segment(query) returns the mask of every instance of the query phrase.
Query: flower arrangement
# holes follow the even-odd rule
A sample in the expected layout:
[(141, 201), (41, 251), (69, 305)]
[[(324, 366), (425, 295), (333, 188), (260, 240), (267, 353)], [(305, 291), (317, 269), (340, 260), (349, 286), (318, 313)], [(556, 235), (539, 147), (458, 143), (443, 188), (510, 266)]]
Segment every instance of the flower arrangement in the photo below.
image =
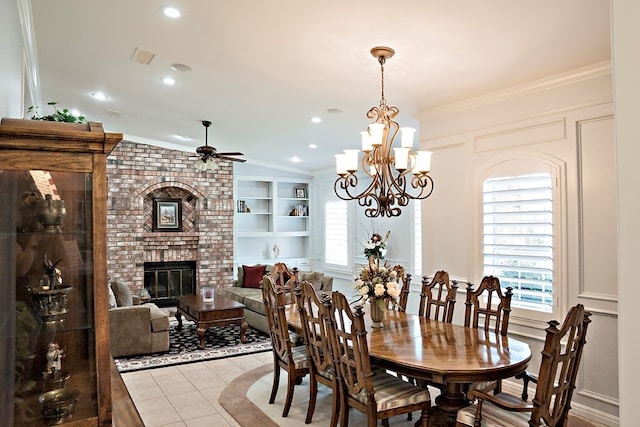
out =
[(379, 259), (383, 259), (387, 252), (386, 248), (386, 244), (390, 235), (390, 231), (388, 231), (384, 239), (377, 233), (373, 233), (369, 241), (364, 242), (364, 255), (368, 257), (373, 257)]
[(394, 269), (388, 268), (386, 264), (382, 266), (374, 264), (369, 264), (361, 269), (359, 275), (356, 279), (355, 289), (359, 296), (358, 301), (369, 302), (376, 305), (383, 311), (387, 309), (388, 303), (395, 305), (400, 294), (401, 288), (398, 283), (399, 273)]

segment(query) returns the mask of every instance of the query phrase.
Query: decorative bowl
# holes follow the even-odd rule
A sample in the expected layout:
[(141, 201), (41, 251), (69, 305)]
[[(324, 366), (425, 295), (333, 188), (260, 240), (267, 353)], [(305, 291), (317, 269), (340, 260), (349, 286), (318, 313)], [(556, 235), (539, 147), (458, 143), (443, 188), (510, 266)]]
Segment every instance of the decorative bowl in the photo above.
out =
[(75, 406), (79, 401), (78, 397), (79, 393), (78, 390), (73, 390), (65, 388), (57, 389), (43, 393), (37, 398), (42, 406), (42, 414), (45, 419), (54, 424), (60, 423), (72, 415), (75, 410)]

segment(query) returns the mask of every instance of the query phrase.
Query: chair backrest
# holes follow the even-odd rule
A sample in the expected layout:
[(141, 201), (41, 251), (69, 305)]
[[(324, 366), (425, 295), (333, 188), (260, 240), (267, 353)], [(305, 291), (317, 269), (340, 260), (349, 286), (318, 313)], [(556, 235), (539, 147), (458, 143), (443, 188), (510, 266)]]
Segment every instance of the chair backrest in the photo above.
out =
[(265, 306), (265, 312), (269, 329), (273, 350), (280, 360), (286, 363), (293, 363), (291, 344), (285, 310), (286, 301), (283, 287), (277, 286), (270, 276), (265, 275), (263, 278), (262, 293)]
[[(508, 286), (505, 294), (501, 288), (499, 278), (492, 276), (485, 276), (482, 280), (478, 288), (474, 291), (472, 282), (467, 284), (467, 291), (465, 317), (465, 326), (472, 327), (477, 329), (481, 327), (486, 331), (493, 329), (495, 333), (499, 333), (504, 336), (507, 336), (511, 308), (512, 288)], [(481, 325), (481, 317), (484, 323)]]
[(285, 292), (288, 290), (290, 293), (290, 303), (293, 304), (295, 300), (295, 297), (292, 289), (298, 281), (298, 272), (297, 268), (294, 268), (293, 271), (288, 268), (285, 263), (277, 262), (279, 263), (275, 263), (273, 268), (269, 275), (272, 279), (274, 283), (284, 288)]
[(352, 395), (357, 395), (363, 391), (369, 398), (368, 404), (375, 403), (373, 392), (373, 374), (370, 361), (367, 342), (367, 334), (364, 321), (364, 312), (362, 306), (356, 306), (355, 311), (352, 311), (344, 294), (334, 290), (331, 300), (331, 306), (328, 306), (327, 331), (331, 341), (331, 350), (337, 372), (347, 392)]
[[(307, 350), (312, 369), (316, 372), (322, 372), (333, 366), (333, 359), (331, 355), (330, 342), (327, 332), (327, 309), (320, 297), (316, 294), (314, 286), (308, 282), (304, 282), (295, 291), (305, 345)], [(330, 299), (329, 294), (323, 294), (323, 299)]]
[(418, 315), (428, 318), (438, 320), (443, 322), (452, 323), (453, 316), (456, 300), (457, 291), (458, 287), (455, 283), (451, 283), (447, 272), (442, 270), (435, 273), (434, 277), (430, 281), (428, 277), (424, 277), (422, 281), (422, 288), (420, 296), (420, 303)]
[(531, 421), (538, 421), (534, 425), (540, 425), (540, 420), (544, 420), (547, 425), (564, 425), (568, 415), (576, 378), (586, 338), (587, 329), (590, 322), (591, 313), (585, 310), (583, 305), (579, 304), (571, 308), (560, 328), (558, 328), (559, 322), (551, 320), (547, 329), (538, 378), (535, 397), (533, 403), (535, 409), (532, 416)]

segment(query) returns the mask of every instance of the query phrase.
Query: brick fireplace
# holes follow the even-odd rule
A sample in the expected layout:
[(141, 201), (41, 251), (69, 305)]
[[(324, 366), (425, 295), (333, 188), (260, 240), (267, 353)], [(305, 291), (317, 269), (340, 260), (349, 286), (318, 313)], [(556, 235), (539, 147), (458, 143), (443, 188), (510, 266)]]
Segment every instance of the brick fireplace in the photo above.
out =
[[(136, 296), (144, 287), (145, 263), (195, 262), (196, 293), (203, 284), (222, 287), (231, 285), (233, 274), (233, 168), (231, 162), (220, 162), (217, 171), (203, 173), (192, 168), (193, 159), (185, 152), (166, 149), (148, 145), (123, 141), (108, 158), (107, 169), (108, 182), (107, 225), (107, 265), (109, 278), (122, 278)], [(180, 199), (182, 215), (182, 229), (178, 231), (153, 231), (153, 199)]]

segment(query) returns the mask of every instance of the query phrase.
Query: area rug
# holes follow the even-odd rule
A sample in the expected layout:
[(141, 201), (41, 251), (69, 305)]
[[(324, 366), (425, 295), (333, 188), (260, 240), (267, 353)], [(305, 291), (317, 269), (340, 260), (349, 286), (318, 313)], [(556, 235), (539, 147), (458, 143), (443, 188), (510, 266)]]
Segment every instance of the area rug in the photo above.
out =
[(197, 335), (195, 322), (183, 320), (183, 326), (181, 330), (177, 330), (177, 321), (173, 320), (170, 323), (170, 348), (168, 352), (118, 358), (114, 361), (119, 372), (128, 372), (197, 362), (271, 350), (271, 342), (269, 336), (255, 329), (249, 327), (245, 334), (246, 343), (240, 343), (240, 326), (231, 326), (215, 327), (207, 329), (204, 350), (198, 349), (199, 339)]
[[(260, 427), (275, 427), (282, 424), (291, 425), (303, 425), (306, 405), (298, 416), (297, 420), (292, 419), (291, 413), (288, 418), (277, 417), (278, 423), (271, 418), (257, 405), (248, 397), (249, 389), (258, 381), (273, 371), (273, 365), (269, 363), (240, 375), (225, 388), (220, 395), (218, 402), (235, 420), (241, 427), (260, 425)], [(580, 417), (570, 414), (568, 421), (568, 427), (602, 427), (600, 423), (594, 423)], [(390, 425), (407, 426), (412, 426), (414, 421), (410, 422), (404, 416), (390, 420)], [(319, 417), (317, 412), (323, 409), (316, 406), (316, 415), (311, 425), (327, 425), (326, 420), (315, 420)], [(296, 391), (294, 395), (308, 396), (308, 389)], [(364, 422), (361, 417), (354, 420), (359, 414), (351, 413), (350, 420)], [(279, 395), (283, 397), (284, 389), (279, 391)], [(432, 394), (432, 400), (437, 396)], [(354, 425), (361, 425), (358, 423), (350, 423)], [(280, 405), (277, 410), (282, 410)], [(270, 390), (269, 384), (266, 390)], [(286, 375), (284, 381), (286, 385)], [(281, 379), (281, 387), (283, 382)]]

